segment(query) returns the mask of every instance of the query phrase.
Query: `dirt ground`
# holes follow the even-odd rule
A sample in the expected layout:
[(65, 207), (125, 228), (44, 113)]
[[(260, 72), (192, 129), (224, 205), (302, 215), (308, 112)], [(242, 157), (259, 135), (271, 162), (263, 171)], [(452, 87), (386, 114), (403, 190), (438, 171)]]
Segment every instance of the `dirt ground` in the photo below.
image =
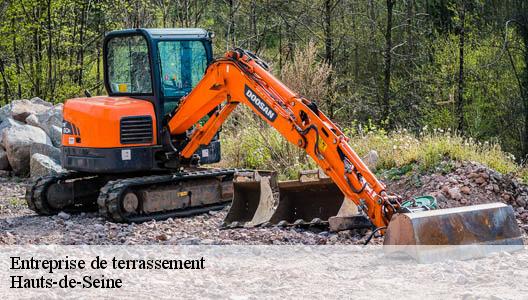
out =
[[(116, 244), (120, 245), (173, 244), (200, 245), (291, 244), (319, 245), (362, 244), (369, 232), (367, 230), (332, 233), (323, 228), (264, 228), (242, 229), (220, 229), (220, 225), (227, 212), (228, 208), (188, 218), (153, 221), (137, 224), (118, 224), (106, 221), (96, 213), (86, 213), (71, 215), (63, 213), (56, 216), (38, 216), (28, 209), (24, 197), (27, 181), (21, 179), (0, 177), (0, 244), (22, 244), (109, 245)], [(501, 201), (513, 205), (518, 222), (525, 236), (528, 231), (528, 186), (519, 184), (516, 180), (474, 163), (459, 163), (451, 166), (448, 172), (439, 172), (417, 175), (403, 175), (385, 174), (381, 177), (388, 183), (388, 190), (405, 196), (430, 194), (436, 197), (441, 208)], [(380, 244), (382, 239), (373, 239), (372, 244)]]

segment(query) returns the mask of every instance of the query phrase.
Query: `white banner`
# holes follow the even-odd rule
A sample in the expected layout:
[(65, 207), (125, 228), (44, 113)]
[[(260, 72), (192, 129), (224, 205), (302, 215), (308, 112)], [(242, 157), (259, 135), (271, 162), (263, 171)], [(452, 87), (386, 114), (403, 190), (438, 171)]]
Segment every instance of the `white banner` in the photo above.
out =
[[(510, 254), (501, 250), (484, 258), (469, 260), (456, 260), (444, 259), (429, 263), (419, 263), (403, 256), (387, 256), (380, 246), (361, 247), (357, 246), (36, 246), (0, 246), (0, 294), (7, 299), (36, 298), (44, 299), (65, 298), (156, 299), (160, 298), (207, 299), (323, 299), (327, 298), (366, 299), (435, 299), (443, 298), (484, 299), (528, 299), (528, 252), (525, 248)], [(459, 251), (469, 251), (461, 247)]]

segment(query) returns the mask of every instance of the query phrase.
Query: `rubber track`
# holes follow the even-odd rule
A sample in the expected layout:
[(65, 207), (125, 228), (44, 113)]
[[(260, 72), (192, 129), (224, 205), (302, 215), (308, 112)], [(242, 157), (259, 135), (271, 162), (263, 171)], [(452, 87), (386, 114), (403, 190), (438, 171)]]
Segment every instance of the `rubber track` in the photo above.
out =
[(63, 180), (65, 180), (83, 177), (83, 174), (79, 174), (75, 172), (68, 172), (64, 173), (61, 173), (57, 175), (53, 175), (41, 177), (38, 178), (31, 183), (26, 190), (26, 194), (25, 198), (29, 208), (34, 211), (40, 215), (51, 215), (56, 214), (60, 211), (70, 212), (74, 212), (79, 210), (79, 208), (63, 209), (57, 210), (49, 206), (47, 202), (47, 190), (51, 185)]
[(142, 177), (128, 178), (109, 181), (106, 185), (102, 187), (97, 201), (100, 214), (115, 222), (141, 222), (151, 220), (157, 220), (166, 219), (170, 217), (186, 217), (198, 213), (216, 209), (223, 207), (226, 204), (208, 206), (199, 208), (190, 208), (181, 210), (167, 211), (156, 213), (132, 215), (124, 215), (121, 209), (121, 199), (127, 189), (158, 184), (171, 184), (186, 180), (199, 179), (211, 177), (226, 176), (232, 176), (239, 170), (233, 169), (213, 169), (190, 172), (184, 172), (167, 175), (155, 175)]

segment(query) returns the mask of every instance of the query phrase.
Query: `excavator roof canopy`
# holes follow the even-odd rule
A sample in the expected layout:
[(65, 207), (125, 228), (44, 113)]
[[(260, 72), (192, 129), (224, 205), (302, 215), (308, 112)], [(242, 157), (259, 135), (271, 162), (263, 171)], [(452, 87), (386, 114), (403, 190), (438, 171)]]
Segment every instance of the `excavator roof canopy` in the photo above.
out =
[(139, 29), (128, 29), (112, 31), (108, 35), (114, 36), (115, 35), (122, 35), (142, 33), (152, 39), (172, 38), (195, 39), (210, 39), (210, 34), (207, 30), (199, 28), (141, 28)]

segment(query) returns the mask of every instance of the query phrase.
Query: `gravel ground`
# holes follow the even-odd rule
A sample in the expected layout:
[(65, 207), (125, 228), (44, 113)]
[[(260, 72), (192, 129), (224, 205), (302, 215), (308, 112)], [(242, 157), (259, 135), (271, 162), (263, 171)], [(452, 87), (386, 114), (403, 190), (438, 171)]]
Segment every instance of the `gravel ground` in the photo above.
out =
[[(259, 244), (301, 244), (314, 245), (337, 244), (360, 244), (364, 241), (366, 232), (348, 231), (337, 233), (330, 233), (320, 228), (301, 229), (297, 228), (227, 229), (220, 230), (220, 225), (228, 211), (228, 207), (221, 211), (210, 211), (209, 213), (187, 218), (170, 219), (163, 221), (152, 221), (139, 224), (119, 224), (106, 221), (96, 213), (84, 213), (75, 215), (61, 214), (57, 216), (37, 216), (27, 206), (24, 198), (26, 182), (21, 180), (0, 178), (0, 244), (56, 244), (75, 245), (88, 244), (92, 245), (131, 244), (200, 244), (204, 245)], [(380, 243), (382, 239), (375, 239), (372, 243)]]
[[(137, 224), (119, 224), (106, 221), (96, 213), (86, 213), (75, 215), (62, 213), (56, 216), (38, 216), (28, 209), (24, 198), (26, 181), (21, 179), (0, 177), (0, 244), (17, 244), (112, 245), (192, 244), (215, 245), (277, 244), (288, 245), (292, 244), (321, 245), (362, 244), (369, 232), (368, 230), (331, 233), (322, 228), (264, 228), (242, 229), (220, 229), (220, 225), (228, 210), (216, 211), (188, 218), (172, 219), (157, 222), (153, 221)], [(480, 165), (472, 163), (453, 164), (447, 172), (421, 175), (404, 175), (388, 178), (384, 175), (389, 191), (408, 196), (413, 195), (431, 194), (438, 198), (440, 208), (498, 201), (502, 201), (514, 206), (517, 219), (526, 237), (528, 230), (528, 187), (512, 179), (501, 175)], [(380, 245), (382, 238), (375, 238), (371, 243)]]

